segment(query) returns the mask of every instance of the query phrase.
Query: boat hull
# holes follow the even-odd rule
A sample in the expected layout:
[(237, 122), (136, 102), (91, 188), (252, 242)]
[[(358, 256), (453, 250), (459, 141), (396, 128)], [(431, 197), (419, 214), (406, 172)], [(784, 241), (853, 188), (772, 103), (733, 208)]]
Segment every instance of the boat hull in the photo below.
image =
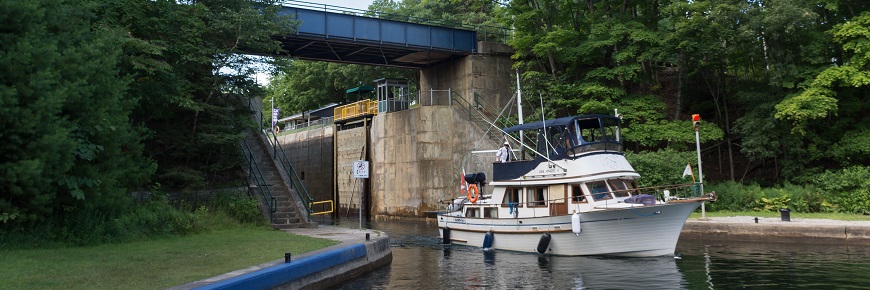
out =
[(643, 257), (673, 255), (681, 231), (689, 215), (699, 206), (701, 202), (687, 202), (604, 210), (580, 213), (581, 233), (575, 234), (572, 230), (571, 215), (523, 218), (470, 218), (451, 216), (443, 214), (438, 216), (439, 233), (444, 237), (444, 227), (449, 228), (450, 243), (482, 247), (488, 232), (491, 236), (489, 241), (493, 249), (526, 252), (537, 252), (544, 234), (549, 232), (550, 240), (543, 254), (572, 256), (593, 255), (605, 255)]

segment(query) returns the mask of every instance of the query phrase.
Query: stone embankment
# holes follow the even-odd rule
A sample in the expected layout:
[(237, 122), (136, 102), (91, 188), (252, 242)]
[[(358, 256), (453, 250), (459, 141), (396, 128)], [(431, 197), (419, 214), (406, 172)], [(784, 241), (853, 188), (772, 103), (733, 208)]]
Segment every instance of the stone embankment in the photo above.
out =
[(870, 244), (870, 221), (841, 221), (837, 220), (792, 218), (788, 221), (783, 221), (779, 218), (758, 218), (757, 224), (755, 217), (745, 216), (735, 217), (712, 217), (707, 220), (688, 219), (683, 229), (681, 237), (695, 239), (718, 239), (756, 241), (791, 242), (797, 243), (820, 242), (833, 242), (853, 244)]

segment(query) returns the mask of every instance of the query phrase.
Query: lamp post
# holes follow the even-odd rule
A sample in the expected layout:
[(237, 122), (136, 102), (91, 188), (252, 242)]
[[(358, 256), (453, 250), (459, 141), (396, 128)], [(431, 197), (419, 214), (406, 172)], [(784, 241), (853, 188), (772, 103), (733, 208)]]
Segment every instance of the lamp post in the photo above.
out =
[[(693, 126), (695, 131), (696, 143), (696, 148), (698, 161), (699, 181), (701, 195), (704, 195), (703, 180), (701, 154), (699, 135), (700, 121), (701, 119), (699, 114), (693, 114), (692, 116)], [(702, 211), (702, 215), (701, 220), (709, 220), (706, 218), (705, 205), (706, 201), (703, 201), (701, 205)]]

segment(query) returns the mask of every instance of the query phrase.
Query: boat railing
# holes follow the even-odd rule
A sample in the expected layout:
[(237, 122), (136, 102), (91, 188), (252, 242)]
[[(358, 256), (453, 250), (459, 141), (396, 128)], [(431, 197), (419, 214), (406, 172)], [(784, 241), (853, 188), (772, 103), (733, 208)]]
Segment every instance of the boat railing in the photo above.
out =
[[(622, 190), (595, 192), (592, 197), (599, 195), (607, 196), (608, 198), (595, 199), (595, 201), (601, 201), (617, 199), (644, 194), (655, 196), (659, 200), (666, 201), (674, 199), (683, 199), (700, 197), (702, 196), (699, 190), (699, 183), (676, 184), (670, 185), (635, 188)], [(580, 196), (571, 196), (547, 200), (549, 204), (556, 203), (566, 202), (577, 203), (587, 203), (586, 195)], [(539, 201), (534, 201), (529, 203), (537, 204)]]
[(587, 153), (592, 152), (599, 152), (603, 151), (608, 152), (624, 152), (622, 143), (611, 141), (598, 141), (596, 142), (590, 142), (575, 146), (571, 148), (567, 149), (567, 154), (572, 157), (578, 157)]

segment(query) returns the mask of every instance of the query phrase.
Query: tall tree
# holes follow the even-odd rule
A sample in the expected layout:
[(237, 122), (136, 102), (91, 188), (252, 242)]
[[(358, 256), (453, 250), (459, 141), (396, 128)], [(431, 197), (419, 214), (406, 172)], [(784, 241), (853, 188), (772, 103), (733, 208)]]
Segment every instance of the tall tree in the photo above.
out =
[(250, 126), (245, 108), (241, 108), (234, 94), (257, 92), (257, 85), (250, 77), (252, 67), (261, 60), (245, 54), (246, 52), (273, 53), (280, 51), (280, 45), (271, 36), (293, 31), (290, 20), (277, 14), (278, 8), (272, 1), (233, 0), (184, 1), (164, 0), (151, 1), (122, 0), (118, 1), (100, 1), (100, 9), (105, 25), (125, 28), (130, 38), (125, 45), (126, 57), (123, 70), (134, 78), (129, 91), (130, 97), (141, 100), (133, 114), (133, 121), (148, 128), (151, 133), (145, 143), (149, 156), (157, 161), (159, 167), (155, 181), (170, 189), (202, 188), (221, 181), (229, 174), (233, 174), (238, 165), (237, 144), (243, 137), (243, 128)]
[(0, 18), (4, 19), (0, 35), (0, 124), (3, 130), (0, 134), (0, 191), (0, 223), (42, 221), (52, 215), (74, 212), (96, 212), (109, 216), (125, 208), (129, 204), (128, 191), (146, 180), (155, 169), (154, 163), (143, 156), (141, 127), (131, 125), (129, 117), (138, 100), (124, 95), (132, 80), (119, 68), (123, 60), (123, 44), (126, 38), (122, 30), (96, 25), (98, 17), (89, 1), (40, 0), (36, 1), (3, 1), (0, 5)]

